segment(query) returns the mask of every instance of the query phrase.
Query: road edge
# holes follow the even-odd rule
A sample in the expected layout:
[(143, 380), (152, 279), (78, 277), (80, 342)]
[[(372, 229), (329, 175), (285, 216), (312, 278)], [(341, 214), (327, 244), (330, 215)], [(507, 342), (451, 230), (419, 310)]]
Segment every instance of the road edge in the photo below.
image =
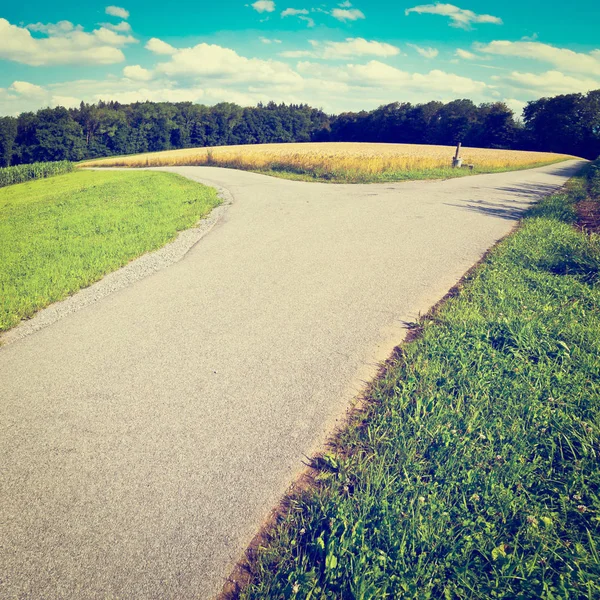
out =
[(0, 349), (51, 325), (65, 317), (97, 302), (104, 298), (180, 261), (220, 222), (234, 201), (234, 196), (226, 188), (210, 185), (217, 193), (221, 203), (191, 228), (180, 231), (174, 240), (159, 249), (144, 254), (134, 259), (124, 266), (108, 274), (89, 286), (81, 289), (63, 300), (54, 303), (42, 309), (29, 319), (23, 320), (14, 327), (0, 334)]

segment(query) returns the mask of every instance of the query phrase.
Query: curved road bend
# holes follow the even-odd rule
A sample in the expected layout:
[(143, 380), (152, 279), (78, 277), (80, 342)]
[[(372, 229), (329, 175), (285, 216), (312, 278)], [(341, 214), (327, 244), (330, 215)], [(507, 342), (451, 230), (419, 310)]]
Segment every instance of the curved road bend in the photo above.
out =
[(402, 322), (428, 310), (498, 239), (510, 232), (524, 207), (563, 184), (582, 164), (574, 161), (537, 169), (441, 181), (366, 185), (331, 185), (288, 181), (240, 171), (188, 167), (167, 169), (199, 181), (228, 188), (236, 199), (222, 220), (181, 261), (0, 349), (0, 598), (89, 599), (168, 599), (209, 598), (219, 591), (232, 566), (303, 464), (303, 458), (318, 448), (360, 388), (360, 380), (374, 375), (376, 362), (386, 357), (403, 336)]

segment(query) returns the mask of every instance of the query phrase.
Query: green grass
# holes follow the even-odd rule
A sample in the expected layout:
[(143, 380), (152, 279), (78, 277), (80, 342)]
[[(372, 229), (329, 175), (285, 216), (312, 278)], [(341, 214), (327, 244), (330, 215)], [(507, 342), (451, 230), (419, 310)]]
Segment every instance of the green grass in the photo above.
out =
[(468, 277), (457, 293), (420, 324), (421, 334), (402, 349), (369, 391), (364, 411), (355, 415), (330, 452), (320, 459), (316, 486), (293, 496), (251, 564), (252, 582), (241, 593), (241, 598), (352, 599), (418, 598), (467, 599), (600, 599), (600, 307), (600, 236), (583, 234), (571, 225), (575, 220), (574, 202), (585, 197), (586, 180), (575, 178), (566, 190), (536, 205), (515, 233), (498, 245)]
[(9, 167), (0, 168), (0, 187), (16, 184), (31, 180), (45, 178), (70, 172), (74, 169), (73, 163), (66, 161), (57, 161), (53, 162), (41, 162), (30, 164), (26, 164)]
[[(331, 183), (350, 183), (355, 184), (378, 183), (388, 183), (418, 180), (448, 179), (480, 174), (498, 173), (530, 169), (564, 162), (565, 158), (550, 162), (544, 162), (520, 166), (489, 168), (475, 168), (471, 170), (467, 168), (456, 169), (451, 167), (445, 168), (390, 171), (379, 173), (369, 173), (344, 169), (334, 171), (322, 169), (310, 170), (290, 170), (289, 166), (284, 164), (280, 167), (258, 170), (250, 170), (257, 173), (285, 179), (300, 181)], [(227, 165), (215, 165), (220, 166), (227, 168)], [(240, 168), (238, 165), (230, 168)]]
[(216, 191), (170, 173), (80, 171), (43, 180), (28, 182), (0, 189), (0, 331), (8, 329), (42, 308), (90, 284), (142, 254), (161, 247), (173, 239), (178, 231), (191, 227), (219, 203)]

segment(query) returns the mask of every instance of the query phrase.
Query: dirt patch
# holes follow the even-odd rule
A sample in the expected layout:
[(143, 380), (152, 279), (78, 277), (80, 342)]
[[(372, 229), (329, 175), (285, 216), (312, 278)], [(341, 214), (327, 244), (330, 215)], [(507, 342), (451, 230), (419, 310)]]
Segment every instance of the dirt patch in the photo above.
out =
[(589, 232), (600, 232), (600, 201), (587, 200), (577, 203), (576, 208), (578, 218), (577, 225), (581, 228)]

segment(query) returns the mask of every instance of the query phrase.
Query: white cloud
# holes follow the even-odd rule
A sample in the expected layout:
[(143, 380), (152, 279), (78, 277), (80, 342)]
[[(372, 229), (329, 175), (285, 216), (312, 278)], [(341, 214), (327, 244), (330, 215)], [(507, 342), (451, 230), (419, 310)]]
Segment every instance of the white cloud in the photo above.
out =
[(345, 0), (345, 1), (339, 4), (338, 6), (342, 8), (348, 8), (352, 7), (352, 3), (349, 0)]
[(308, 27), (315, 27), (315, 21), (310, 17), (306, 16), (310, 12), (306, 9), (302, 9), (288, 8), (281, 12), (281, 17), (284, 18), (290, 16), (297, 16), (299, 20), (305, 21)]
[(165, 55), (171, 55), (176, 53), (177, 49), (169, 44), (157, 38), (152, 38), (146, 43), (145, 48), (156, 54)]
[(139, 65), (133, 65), (127, 66), (123, 69), (123, 75), (128, 78), (137, 81), (148, 81), (152, 79), (153, 75), (151, 71), (142, 67)]
[(514, 112), (516, 118), (521, 118), (524, 109), (527, 103), (520, 100), (511, 98), (507, 98), (502, 101)]
[(310, 12), (306, 9), (300, 9), (288, 8), (281, 12), (281, 17), (293, 16), (304, 15), (308, 15)]
[(462, 9), (454, 5), (441, 3), (421, 5), (405, 10), (405, 16), (413, 12), (419, 14), (434, 14), (444, 16), (450, 18), (450, 26), (465, 29), (470, 29), (473, 23), (480, 23), (503, 24), (502, 19), (488, 14), (477, 14), (470, 10)]
[(56, 95), (46, 88), (38, 85), (23, 81), (15, 81), (7, 88), (0, 88), (0, 114), (15, 115), (25, 111), (33, 111), (44, 107), (60, 105), (68, 107), (74, 107), (79, 104), (79, 100), (67, 95)]
[(281, 44), (282, 42), (282, 40), (278, 39), (270, 39), (262, 36), (258, 38), (262, 43), (266, 44), (270, 44), (274, 43), (277, 44)]
[(367, 64), (359, 65), (348, 65), (347, 69), (350, 79), (363, 85), (385, 85), (397, 89), (417, 90), (433, 94), (441, 92), (455, 94), (483, 93), (489, 87), (486, 83), (438, 70), (433, 70), (426, 74), (414, 73), (409, 73), (378, 61), (371, 61)]
[(440, 51), (432, 47), (422, 47), (415, 44), (408, 43), (407, 46), (411, 47), (417, 51), (420, 55), (426, 58), (431, 59), (437, 57)]
[(577, 52), (564, 48), (560, 48), (538, 42), (527, 42), (523, 41), (515, 42), (501, 40), (492, 42), (488, 44), (476, 44), (475, 46), (478, 51), (485, 53), (497, 55), (531, 59), (551, 64), (562, 71), (600, 76), (600, 50), (595, 50), (587, 54)]
[[(61, 82), (42, 86), (24, 82), (0, 89), (0, 114), (13, 114), (46, 106), (67, 105), (111, 99), (124, 103), (147, 100), (160, 101), (188, 101), (209, 104), (226, 101), (247, 105), (270, 101), (292, 103), (306, 102), (330, 112), (369, 109), (400, 99), (412, 102), (423, 102), (433, 99), (446, 101), (467, 95), (477, 102), (492, 101), (500, 92), (485, 83), (438, 70), (422, 73), (406, 72), (379, 61), (400, 52), (395, 46), (353, 37), (341, 42), (320, 42), (308, 40), (307, 49), (300, 57), (306, 59), (305, 52), (345, 60), (336, 64), (325, 61), (301, 62), (292, 65), (276, 60), (265, 60), (243, 56), (231, 49), (215, 45), (201, 44), (188, 48), (175, 48), (155, 38), (148, 46), (164, 54), (156, 54), (156, 64), (145, 68), (139, 65), (127, 65), (120, 76), (109, 75), (105, 78)], [(370, 55), (378, 58), (362, 64), (361, 57)], [(514, 92), (502, 96), (520, 98), (520, 93)]]
[(246, 82), (275, 85), (279, 84), (298, 85), (300, 78), (287, 64), (277, 61), (243, 57), (233, 50), (216, 45), (202, 43), (190, 48), (175, 49), (168, 62), (159, 63), (156, 67), (156, 72), (168, 76), (182, 79), (199, 77), (232, 82)]
[(275, 2), (271, 0), (258, 0), (251, 5), (253, 9), (260, 13), (266, 12), (270, 13), (275, 11)]
[(472, 60), (477, 59), (477, 56), (473, 53), (460, 48), (456, 50), (455, 55), (460, 58), (463, 59), (468, 60)]
[(80, 31), (84, 29), (79, 24), (76, 28), (70, 21), (63, 20), (56, 23), (49, 23), (45, 24), (40, 22), (28, 25), (25, 27), (31, 31), (39, 32), (48, 35), (57, 35), (66, 34), (75, 30)]
[(105, 13), (112, 16), (118, 17), (125, 20), (128, 19), (130, 13), (125, 9), (120, 7), (114, 6), (106, 6)]
[(355, 21), (361, 19), (365, 19), (365, 15), (360, 10), (356, 9), (345, 9), (335, 8), (330, 14), (335, 18), (343, 22), (348, 21)]
[(312, 18), (305, 16), (300, 15), (298, 18), (299, 19), (306, 22), (308, 27), (313, 27), (315, 26), (315, 22)]
[(9, 90), (25, 96), (38, 96), (43, 95), (46, 93), (43, 87), (23, 81), (14, 81), (9, 88)]
[(299, 58), (320, 58), (315, 52), (306, 50), (296, 50), (294, 51), (284, 51), (278, 54), (280, 56), (286, 58), (298, 59)]
[(280, 53), (280, 56), (287, 58), (315, 58), (331, 60), (347, 59), (362, 56), (369, 56), (388, 57), (400, 54), (399, 48), (390, 44), (374, 41), (369, 41), (362, 38), (347, 38), (342, 42), (338, 42), (330, 41), (320, 42), (313, 40), (308, 41), (314, 50), (305, 50), (285, 51)]
[[(82, 31), (82, 28), (65, 21), (54, 24), (35, 24), (25, 28), (13, 25), (5, 19), (0, 18), (0, 58), (34, 66), (69, 64), (114, 64), (124, 60), (124, 55), (119, 48), (138, 41), (130, 35), (121, 35), (117, 32), (101, 27), (89, 33)], [(28, 28), (47, 34), (47, 37), (33, 37)]]
[(125, 21), (121, 21), (121, 22), (117, 24), (105, 23), (101, 23), (101, 26), (105, 28), (110, 29), (117, 32), (123, 32), (123, 33), (131, 31), (131, 27), (129, 23)]
[(494, 76), (492, 79), (497, 82), (507, 84), (517, 89), (522, 93), (524, 92), (537, 97), (541, 95), (546, 96), (551, 96), (560, 94), (577, 93), (581, 93), (600, 88), (600, 79), (584, 78), (570, 76), (558, 71), (550, 71), (540, 74), (530, 73), (526, 73), (514, 71), (505, 76)]
[(369, 41), (363, 38), (348, 38), (343, 42), (331, 42), (333, 41), (324, 42), (323, 47), (322, 58), (327, 59), (340, 59), (361, 56), (370, 56), (388, 57), (398, 55), (400, 52), (399, 48), (390, 44), (376, 41)]

